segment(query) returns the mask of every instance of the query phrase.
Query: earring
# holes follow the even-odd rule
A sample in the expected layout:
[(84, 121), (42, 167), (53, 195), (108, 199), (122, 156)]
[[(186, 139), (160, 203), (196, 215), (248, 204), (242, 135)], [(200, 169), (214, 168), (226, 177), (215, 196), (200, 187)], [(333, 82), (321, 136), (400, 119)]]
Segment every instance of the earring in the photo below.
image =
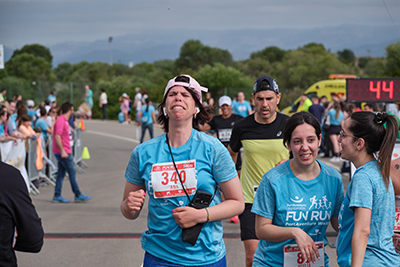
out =
[(166, 118), (168, 118), (168, 114), (166, 113), (166, 109), (167, 108), (163, 107), (163, 113)]
[(194, 119), (198, 118), (197, 117), (197, 115), (200, 111), (198, 107), (196, 107), (195, 110), (196, 111), (194, 115)]

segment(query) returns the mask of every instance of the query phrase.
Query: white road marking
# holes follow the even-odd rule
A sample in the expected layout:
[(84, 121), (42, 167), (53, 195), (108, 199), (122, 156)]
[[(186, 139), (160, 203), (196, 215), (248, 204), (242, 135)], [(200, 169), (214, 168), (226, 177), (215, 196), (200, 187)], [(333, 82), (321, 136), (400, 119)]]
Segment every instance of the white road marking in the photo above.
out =
[(113, 138), (130, 142), (136, 143), (140, 143), (140, 141), (135, 139), (124, 137), (113, 134), (104, 133), (95, 131), (87, 130), (83, 131), (86, 133), (99, 135), (102, 136), (109, 137)]

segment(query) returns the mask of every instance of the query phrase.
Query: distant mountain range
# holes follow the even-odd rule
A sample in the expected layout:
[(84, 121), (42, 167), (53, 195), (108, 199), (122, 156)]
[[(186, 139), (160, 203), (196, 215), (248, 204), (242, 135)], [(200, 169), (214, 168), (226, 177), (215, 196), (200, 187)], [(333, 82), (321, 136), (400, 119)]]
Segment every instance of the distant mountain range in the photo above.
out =
[[(272, 29), (268, 30), (254, 29), (223, 30), (189, 30), (185, 29), (165, 30), (148, 30), (123, 36), (115, 36), (110, 44), (107, 36), (102, 40), (97, 40), (89, 43), (79, 42), (66, 42), (48, 46), (53, 56), (53, 68), (64, 61), (73, 64), (83, 61), (94, 62), (119, 63), (124, 64), (137, 64), (143, 62), (151, 62), (167, 59), (176, 60), (179, 56), (180, 49), (184, 42), (191, 39), (199, 40), (205, 45), (228, 50), (233, 55), (234, 61), (248, 59), (251, 53), (261, 50), (269, 46), (276, 46), (282, 49), (295, 49), (311, 42), (321, 43), (333, 53), (345, 49), (351, 49), (357, 57), (367, 56), (376, 57), (385, 57), (385, 46), (399, 41), (394, 28), (385, 26), (371, 26), (343, 25), (338, 27), (308, 29), (304, 30), (294, 29)], [(5, 47), (5, 62), (11, 57), (14, 49)]]

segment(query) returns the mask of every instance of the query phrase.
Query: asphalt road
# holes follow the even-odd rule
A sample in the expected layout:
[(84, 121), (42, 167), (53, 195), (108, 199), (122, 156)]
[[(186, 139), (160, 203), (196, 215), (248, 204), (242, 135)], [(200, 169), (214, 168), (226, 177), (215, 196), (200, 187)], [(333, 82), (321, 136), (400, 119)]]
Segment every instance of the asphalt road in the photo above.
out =
[[(103, 267), (142, 266), (144, 252), (140, 244), (140, 235), (146, 228), (147, 205), (137, 220), (130, 221), (121, 216), (120, 207), (125, 183), (124, 174), (132, 150), (139, 143), (135, 124), (122, 125), (115, 121), (106, 121), (90, 120), (85, 122), (86, 129), (83, 133), (83, 145), (88, 147), (91, 158), (84, 161), (88, 166), (82, 174), (77, 173), (77, 178), (80, 189), (84, 194), (93, 196), (91, 200), (86, 203), (77, 203), (57, 204), (51, 203), (55, 187), (51, 185), (39, 188), (41, 194), (31, 196), (34, 204), (42, 221), (46, 236), (42, 251), (37, 254), (23, 253), (17, 252), (18, 266), (43, 267), (51, 266), (64, 267), (83, 267), (92, 266)], [(244, 249), (239, 237), (239, 224), (231, 224), (226, 219), (223, 223), (228, 263), (228, 267), (244, 267)], [(63, 185), (62, 196), (73, 201), (74, 197), (68, 180), (66, 179)], [(337, 266), (335, 250), (327, 245), (326, 250), (331, 260), (331, 267)], [(330, 164), (328, 160), (321, 160), (338, 169), (341, 163)], [(162, 134), (161, 128), (155, 128), (155, 135)], [(343, 175), (344, 185), (348, 184), (348, 176)], [(335, 243), (335, 237), (328, 237), (331, 243)], [(328, 228), (328, 233), (333, 233), (332, 228)]]

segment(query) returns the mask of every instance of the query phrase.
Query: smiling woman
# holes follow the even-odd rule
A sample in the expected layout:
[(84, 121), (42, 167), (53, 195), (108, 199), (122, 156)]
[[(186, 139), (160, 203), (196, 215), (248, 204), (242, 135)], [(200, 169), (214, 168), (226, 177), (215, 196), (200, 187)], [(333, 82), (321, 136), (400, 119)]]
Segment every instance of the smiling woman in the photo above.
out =
[[(201, 92), (208, 90), (188, 75), (180, 75), (170, 80), (166, 86), (158, 120), (166, 133), (150, 140), (136, 147), (132, 153), (125, 175), (126, 181), (125, 190), (121, 207), (122, 214), (128, 219), (134, 220), (139, 216), (147, 193), (149, 197), (148, 231), (144, 232), (142, 236), (142, 247), (146, 252), (143, 266), (201, 266), (226, 267), (226, 261), (221, 220), (240, 214), (244, 208), (244, 202), (240, 184), (234, 164), (227, 150), (219, 140), (196, 130), (199, 123), (203, 124), (210, 118), (201, 103)], [(221, 201), (221, 191), (226, 197)]]
[(267, 172), (263, 177), (257, 191), (253, 205), (252, 212), (256, 214), (256, 233), (260, 241), (253, 262), (253, 266), (295, 266), (299, 261), (316, 263), (320, 266), (329, 266), (329, 259), (323, 248), (327, 245), (326, 230), (330, 222), (333, 228), (338, 232), (338, 216), (344, 193), (341, 175), (334, 169), (316, 160), (321, 136), (321, 129), (317, 119), (309, 112), (299, 112), (288, 119), (283, 132), (283, 141), (290, 151), (290, 160), (281, 164)]

